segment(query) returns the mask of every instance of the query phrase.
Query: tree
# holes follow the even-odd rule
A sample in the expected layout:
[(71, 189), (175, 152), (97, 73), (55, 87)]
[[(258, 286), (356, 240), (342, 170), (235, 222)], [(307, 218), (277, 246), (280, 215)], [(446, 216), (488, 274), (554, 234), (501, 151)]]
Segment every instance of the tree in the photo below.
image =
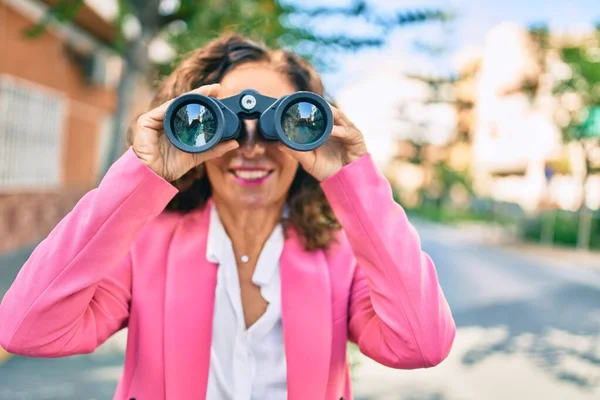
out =
[[(586, 184), (590, 175), (600, 171), (591, 161), (591, 156), (600, 143), (600, 24), (596, 27), (595, 31), (585, 37), (571, 38), (553, 38), (545, 24), (539, 24), (530, 28), (530, 36), (536, 48), (538, 61), (541, 68), (541, 73), (552, 78), (552, 93), (556, 101), (556, 122), (561, 130), (563, 142), (574, 142), (580, 146), (584, 164), (581, 176), (582, 203), (579, 210), (579, 218), (577, 238), (577, 247), (583, 249), (589, 248), (592, 230), (593, 214), (586, 204)], [(532, 99), (539, 95), (541, 80), (528, 87)], [(545, 242), (551, 242), (553, 231), (548, 229)]]
[[(408, 124), (410, 131), (413, 136), (411, 140), (415, 148), (415, 156), (410, 162), (421, 165), (424, 170), (429, 171), (431, 177), (422, 189), (422, 197), (433, 201), (435, 212), (441, 215), (446, 202), (452, 198), (451, 193), (459, 190), (465, 193), (470, 199), (473, 195), (473, 190), (467, 166), (458, 167), (451, 162), (452, 150), (467, 141), (467, 133), (460, 130), (458, 115), (460, 108), (465, 106), (455, 92), (455, 87), (462, 79), (468, 79), (470, 75), (453, 75), (438, 77), (411, 74), (406, 77), (420, 83), (429, 89), (428, 98), (422, 99), (422, 103), (417, 105), (418, 112), (414, 115), (407, 114), (404, 106), (399, 109), (398, 119)], [(444, 144), (436, 145), (431, 143), (430, 133), (441, 129), (451, 129), (451, 133)], [(440, 111), (445, 113), (441, 115), (456, 115), (456, 120), (451, 123), (442, 119), (446, 124), (440, 125)]]
[(558, 79), (554, 88), (554, 92), (558, 99), (562, 109), (563, 120), (561, 124), (564, 142), (574, 141), (580, 145), (584, 159), (584, 174), (582, 178), (582, 196), (584, 200), (580, 208), (577, 247), (583, 249), (589, 248), (592, 230), (593, 214), (585, 202), (587, 196), (586, 185), (591, 174), (600, 172), (600, 168), (591, 162), (591, 156), (600, 143), (600, 23), (592, 35), (574, 42), (561, 44), (557, 49), (563, 62), (568, 66), (568, 72), (562, 79)]
[[(180, 57), (190, 50), (200, 46), (223, 32), (236, 32), (265, 41), (269, 46), (292, 48), (302, 55), (310, 58), (318, 66), (327, 65), (328, 61), (323, 50), (355, 50), (360, 48), (381, 46), (389, 33), (394, 28), (433, 20), (442, 21), (448, 18), (447, 14), (439, 10), (406, 10), (390, 15), (379, 15), (363, 0), (346, 7), (326, 7), (306, 8), (299, 5), (278, 0), (118, 0), (118, 16), (114, 22), (119, 34), (112, 46), (124, 59), (124, 67), (118, 88), (118, 103), (115, 117), (114, 134), (104, 172), (121, 155), (124, 132), (127, 126), (133, 90), (141, 79), (152, 81), (158, 69), (163, 74), (170, 72), (172, 65), (155, 66), (151, 63), (147, 52), (153, 40), (160, 37), (166, 39)], [(317, 34), (314, 28), (320, 21), (338, 17), (365, 22), (373, 27), (374, 34), (370, 36), (352, 35), (346, 32), (331, 35)], [(49, 9), (45, 18), (28, 32), (33, 36), (42, 32), (47, 23), (69, 21), (76, 15), (84, 0), (58, 0)], [(126, 21), (136, 23), (139, 28), (136, 35), (126, 36), (123, 27)]]

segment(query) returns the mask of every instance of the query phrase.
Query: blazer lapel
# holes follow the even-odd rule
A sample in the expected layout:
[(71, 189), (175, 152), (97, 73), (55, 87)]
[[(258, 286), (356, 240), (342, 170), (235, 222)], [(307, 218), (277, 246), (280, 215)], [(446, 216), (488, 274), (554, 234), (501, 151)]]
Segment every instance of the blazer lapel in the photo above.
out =
[(331, 291), (327, 264), (322, 251), (305, 252), (296, 233), (290, 228), (280, 260), (282, 307), (282, 321), (287, 368), (288, 400), (324, 399), (327, 386), (331, 353), (332, 326)]
[[(165, 375), (166, 398), (182, 400), (193, 399), (204, 399), (206, 393), (210, 361), (210, 348), (212, 337), (212, 330), (217, 270), (217, 265), (206, 260), (206, 246), (209, 217), (209, 207), (205, 207), (202, 211), (184, 218), (174, 233), (169, 254), (166, 285), (164, 341)], [(190, 240), (191, 236), (198, 240)]]

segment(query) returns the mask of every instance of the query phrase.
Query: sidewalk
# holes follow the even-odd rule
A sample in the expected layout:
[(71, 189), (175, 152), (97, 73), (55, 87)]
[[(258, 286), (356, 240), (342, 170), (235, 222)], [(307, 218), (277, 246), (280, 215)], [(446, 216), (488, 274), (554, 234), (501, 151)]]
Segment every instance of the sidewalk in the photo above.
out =
[(440, 223), (413, 217), (410, 220), (420, 233), (444, 242), (451, 241), (464, 241), (493, 247), (543, 262), (549, 265), (590, 269), (600, 271), (600, 251), (584, 251), (559, 245), (547, 246), (533, 242), (524, 242), (520, 239), (519, 232), (514, 228), (508, 228), (499, 224), (487, 223), (464, 223), (453, 225)]
[(548, 263), (561, 265), (570, 264), (575, 267), (598, 270), (600, 273), (600, 252), (594, 251), (579, 250), (574, 248), (560, 247), (558, 246), (552, 247), (531, 243), (508, 243), (499, 245), (508, 250), (531, 257), (542, 259)]
[(0, 254), (0, 300), (9, 288), (21, 268), (28, 258), (35, 247), (35, 245), (31, 245), (16, 251), (4, 254)]
[[(2, 299), (16, 277), (19, 271), (30, 255), (34, 248), (34, 246), (28, 246), (28, 247), (12, 252), (0, 255), (0, 299)], [(5, 349), (0, 348), (0, 365), (13, 356), (4, 350)]]
[(569, 265), (575, 267), (600, 270), (600, 251), (590, 251), (567, 247), (559, 245), (549, 246), (534, 242), (525, 242), (520, 239), (518, 231), (515, 229), (503, 227), (499, 225), (485, 224), (475, 224), (467, 223), (456, 227), (463, 233), (468, 235), (470, 239), (486, 244), (502, 248), (508, 251), (518, 253), (525, 256), (538, 259), (548, 263), (562, 266)]

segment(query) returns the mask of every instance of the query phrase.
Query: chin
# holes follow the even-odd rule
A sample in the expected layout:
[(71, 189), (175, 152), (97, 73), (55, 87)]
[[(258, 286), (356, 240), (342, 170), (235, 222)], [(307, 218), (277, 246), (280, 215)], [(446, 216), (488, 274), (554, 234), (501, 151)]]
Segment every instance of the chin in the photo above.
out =
[(263, 196), (258, 196), (255, 194), (241, 194), (232, 199), (232, 205), (239, 209), (259, 209), (266, 208), (270, 206), (274, 206), (278, 202), (274, 199)]

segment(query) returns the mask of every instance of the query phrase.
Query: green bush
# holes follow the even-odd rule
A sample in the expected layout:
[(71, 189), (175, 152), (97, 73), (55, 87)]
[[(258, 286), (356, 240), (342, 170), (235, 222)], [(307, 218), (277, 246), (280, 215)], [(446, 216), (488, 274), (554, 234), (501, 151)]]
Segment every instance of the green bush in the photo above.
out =
[[(532, 241), (540, 241), (544, 225), (554, 223), (553, 232), (552, 243), (569, 247), (574, 247), (577, 245), (579, 225), (579, 213), (560, 210), (552, 210), (541, 214), (535, 217), (523, 221), (521, 225), (521, 231), (525, 240)], [(600, 249), (600, 218), (596, 214), (592, 221), (590, 244), (590, 249)]]

